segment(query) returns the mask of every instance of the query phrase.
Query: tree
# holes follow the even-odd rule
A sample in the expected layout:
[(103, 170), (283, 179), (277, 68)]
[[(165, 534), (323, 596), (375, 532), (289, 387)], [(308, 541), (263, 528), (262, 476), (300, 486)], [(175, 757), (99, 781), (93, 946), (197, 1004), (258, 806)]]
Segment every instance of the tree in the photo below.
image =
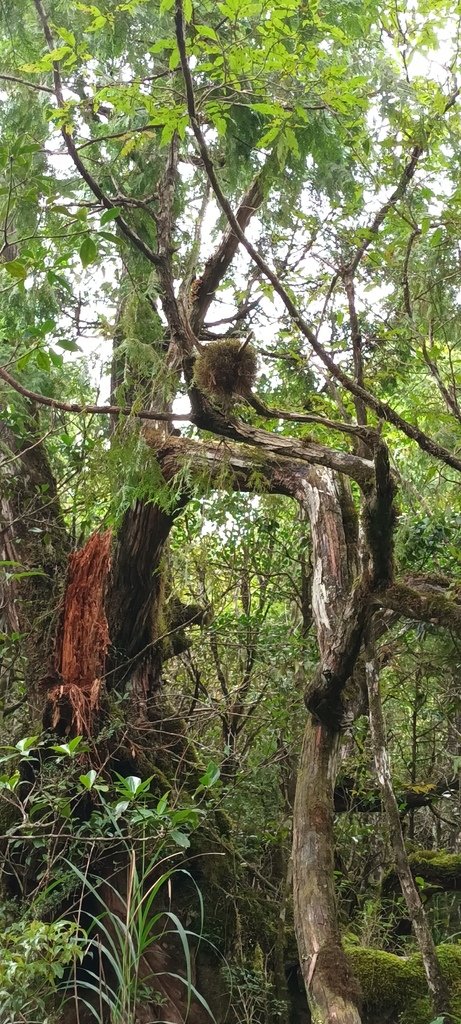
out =
[[(56, 740), (91, 739), (97, 763), (138, 776), (143, 745), (167, 738), (182, 767), (191, 739), (162, 693), (165, 662), (189, 650), (191, 626), (210, 623), (209, 599), (184, 601), (168, 559), (169, 538), (188, 504), (216, 492), (252, 494), (259, 501), (292, 499), (310, 533), (299, 559), (301, 649), (312, 652), (311, 624), (315, 631), (318, 661), (304, 658), (306, 716), (293, 813), (294, 914), (300, 962), (314, 1019), (359, 1024), (359, 992), (342, 944), (336, 905), (333, 824), (335, 786), (346, 732), (363, 713), (367, 674), (377, 762), (386, 754), (378, 694), (379, 642), (391, 623), (410, 620), (456, 633), (461, 622), (455, 557), (437, 576), (394, 554), (398, 491), (423, 514), (437, 495), (436, 473), (446, 476), (444, 499), (456, 505), (454, 479), (459, 471), (457, 373), (457, 35), (441, 76), (421, 76), (411, 57), (427, 62), (455, 21), (448, 5), (406, 13), (375, 4), (318, 8), (228, 0), (216, 5), (124, 3), (102, 7), (32, 1), (19, 13), (5, 4), (2, 40), (5, 98), (2, 116), (3, 277), (2, 410), (4, 615), (10, 681), (4, 695), (16, 705), (18, 682)], [(222, 699), (223, 783), (233, 784), (242, 737), (256, 712), (255, 660), (263, 635), (266, 596), (261, 583), (259, 618), (250, 620), (251, 585), (242, 566), (239, 599), (246, 620), (245, 657), (240, 679), (229, 686), (214, 638), (209, 642)], [(80, 352), (91, 335), (112, 342), (110, 403), (98, 398), (82, 357), (65, 361), (62, 352)], [(436, 1013), (448, 1012), (446, 988), (415, 887), (411, 906)], [(392, 795), (388, 796), (402, 870), (412, 886)], [(117, 699), (122, 723), (107, 734), (108, 701)], [(198, 701), (201, 670), (188, 663)], [(177, 396), (188, 395), (189, 412), (174, 410)]]

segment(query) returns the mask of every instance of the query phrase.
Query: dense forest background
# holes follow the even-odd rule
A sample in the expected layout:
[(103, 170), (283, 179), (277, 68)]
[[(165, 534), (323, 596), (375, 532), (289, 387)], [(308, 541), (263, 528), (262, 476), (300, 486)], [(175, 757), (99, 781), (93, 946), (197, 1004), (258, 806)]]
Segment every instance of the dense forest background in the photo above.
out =
[(459, 91), (461, 14), (444, 0), (395, 1), (101, 0), (100, 6), (71, 0), (0, 0), (0, 1024), (183, 1024), (458, 1024), (461, 1020), (461, 539), (461, 128)]

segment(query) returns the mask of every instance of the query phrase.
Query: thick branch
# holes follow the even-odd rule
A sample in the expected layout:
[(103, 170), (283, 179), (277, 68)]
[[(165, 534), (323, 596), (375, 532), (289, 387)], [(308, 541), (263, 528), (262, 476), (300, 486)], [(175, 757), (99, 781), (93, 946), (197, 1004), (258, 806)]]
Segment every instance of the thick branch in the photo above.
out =
[(392, 609), (404, 617), (459, 631), (461, 627), (461, 605), (453, 598), (448, 597), (438, 588), (415, 589), (402, 582), (397, 582), (383, 590), (376, 592), (373, 597), (373, 601), (385, 608)]
[[(198, 334), (218, 286), (223, 279), (239, 247), (239, 239), (230, 226), (223, 236), (216, 250), (206, 263), (203, 274), (196, 284), (193, 304), (191, 312), (191, 326), (194, 332)], [(267, 161), (252, 182), (242, 200), (236, 214), (236, 219), (242, 230), (245, 230), (254, 214), (261, 205), (265, 197), (264, 187), (267, 176)]]
[[(438, 890), (448, 891), (461, 891), (461, 856), (446, 851), (436, 850), (420, 850), (409, 855), (408, 860), (411, 873), (414, 878), (423, 878), (429, 889), (432, 884)], [(398, 885), (398, 879), (393, 871), (385, 877), (383, 884), (383, 893), (387, 894), (394, 891)]]
[[(353, 778), (342, 777), (335, 788), (334, 797), (335, 813), (376, 813), (382, 811), (382, 795), (377, 789), (367, 789), (357, 790), (357, 780)], [(430, 806), (444, 795), (450, 793), (457, 793), (459, 789), (459, 779), (455, 778), (449, 782), (445, 779), (440, 780), (436, 783), (413, 785), (406, 789), (397, 791), (396, 796), (400, 815), (404, 815), (413, 810)]]
[[(185, 31), (182, 0), (176, 0), (176, 33), (186, 91), (187, 103), (191, 126), (196, 139), (205, 170), (219, 205), (225, 214), (234, 233), (245, 249), (279, 296), (294, 322), (333, 377), (337, 380), (352, 394), (366, 403), (379, 417), (392, 423), (407, 436), (416, 442), (420, 448), (461, 472), (461, 461), (443, 446), (436, 442), (417, 427), (405, 420), (395, 410), (348, 376), (348, 375), (320, 343), (316, 334), (304, 317), (296, 304), (275, 273), (247, 238), (238, 221), (219, 183), (197, 115), (192, 78), (188, 63), (185, 39)], [(404, 170), (401, 181), (409, 182), (417, 165), (413, 166), (416, 156), (415, 149), (409, 162)], [(356, 254), (351, 266), (355, 265)]]
[[(295, 458), (303, 462), (328, 466), (354, 479), (363, 487), (367, 487), (372, 478), (373, 463), (343, 451), (336, 451), (312, 441), (303, 441), (298, 439), (270, 433), (233, 419), (228, 421), (218, 413), (211, 413), (209, 419), (205, 413), (191, 414), (180, 414), (169, 412), (146, 410), (134, 410), (130, 407), (107, 405), (101, 406), (89, 404), (68, 403), (36, 393), (20, 385), (4, 368), (0, 367), (0, 377), (22, 396), (49, 408), (74, 413), (93, 415), (132, 416), (141, 420), (168, 422), (175, 421), (190, 421), (202, 429), (209, 430), (231, 439), (251, 446), (265, 449), (270, 455)], [(155, 446), (155, 438), (150, 438), (151, 443)]]

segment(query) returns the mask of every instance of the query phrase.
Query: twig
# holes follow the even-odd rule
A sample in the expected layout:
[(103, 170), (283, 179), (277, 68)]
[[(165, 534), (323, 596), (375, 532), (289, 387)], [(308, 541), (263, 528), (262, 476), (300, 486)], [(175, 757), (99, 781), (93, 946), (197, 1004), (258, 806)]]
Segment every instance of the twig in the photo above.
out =
[(9, 179), (7, 203), (3, 230), (4, 242), (0, 251), (0, 257), (10, 245), (8, 237), (8, 229), (9, 215), (11, 204), (13, 181), (13, 159), (10, 155)]
[(0, 76), (0, 80), (12, 82), (24, 85), (35, 90), (44, 92), (49, 94), (54, 95), (54, 91), (53, 89), (37, 83), (30, 82), (19, 77), (7, 74), (2, 73)]
[[(204, 167), (219, 205), (225, 214), (234, 233), (262, 273), (272, 285), (296, 325), (309, 342), (313, 350), (334, 377), (351, 393), (362, 400), (381, 418), (392, 423), (407, 436), (415, 441), (420, 448), (461, 472), (461, 460), (418, 428), (403, 418), (391, 407), (354, 381), (335, 361), (319, 341), (315, 333), (275, 273), (245, 235), (219, 183), (197, 115), (192, 78), (187, 58), (183, 7), (182, 0), (176, 0), (176, 35), (185, 85), (188, 111), (192, 129), (195, 136)], [(400, 198), (413, 174), (420, 155), (419, 147), (415, 147), (409, 163), (405, 168), (396, 191), (386, 204), (383, 216), (377, 214), (370, 229), (377, 231), (388, 210)], [(361, 246), (349, 266), (352, 270), (359, 262), (367, 246)], [(447, 101), (446, 110), (455, 102), (458, 92)]]
[(413, 317), (411, 301), (411, 295), (408, 275), (409, 263), (414, 242), (419, 235), (421, 235), (421, 230), (419, 227), (415, 227), (411, 233), (408, 242), (404, 260), (402, 277), (403, 293), (405, 310), (409, 318), (412, 319)]
[[(112, 210), (116, 204), (104, 191), (83, 162), (71, 134), (64, 125), (61, 131), (68, 153), (81, 176), (96, 197), (107, 210)], [(152, 264), (158, 267), (162, 262), (160, 257), (144, 242), (133, 228), (119, 215), (115, 218), (115, 222), (123, 233), (148, 260)], [(54, 42), (43, 5), (41, 0), (33, 0), (42, 26), (46, 41), (51, 53), (54, 49)], [(61, 76), (58, 62), (53, 62), (54, 92), (59, 108), (65, 108), (65, 103)]]
[(64, 402), (27, 389), (8, 373), (6, 369), (0, 366), (0, 377), (17, 392), (27, 399), (50, 408), (67, 412), (81, 414), (121, 416), (133, 416), (139, 419), (165, 421), (191, 421), (191, 415), (145, 410), (136, 411), (128, 406), (124, 407), (113, 405), (102, 405), (70, 403)]

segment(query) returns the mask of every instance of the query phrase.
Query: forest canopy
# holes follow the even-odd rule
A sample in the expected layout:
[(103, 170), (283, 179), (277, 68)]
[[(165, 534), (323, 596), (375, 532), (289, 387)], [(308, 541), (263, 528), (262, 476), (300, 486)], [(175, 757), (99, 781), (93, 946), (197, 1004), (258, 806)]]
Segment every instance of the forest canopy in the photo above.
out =
[(395, 1), (105, 0), (98, 6), (73, 0), (1, 0), (0, 16), (0, 1024), (207, 1024), (461, 1024), (461, 706), (458, 686), (461, 643), (461, 249), (460, 12), (443, 0)]

